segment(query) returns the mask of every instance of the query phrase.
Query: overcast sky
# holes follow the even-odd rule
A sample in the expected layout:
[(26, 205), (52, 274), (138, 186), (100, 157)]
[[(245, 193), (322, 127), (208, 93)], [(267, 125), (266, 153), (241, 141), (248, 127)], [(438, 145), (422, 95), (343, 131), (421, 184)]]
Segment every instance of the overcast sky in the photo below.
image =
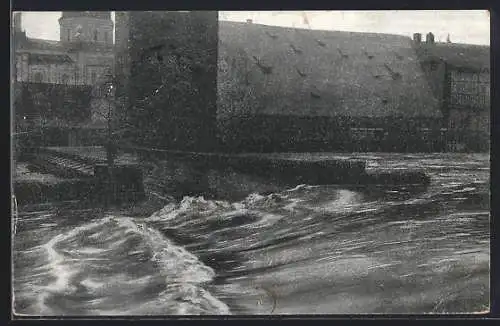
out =
[[(220, 12), (218, 17), (222, 20), (245, 21), (250, 18), (255, 23), (303, 28), (348, 31), (384, 33), (411, 36), (417, 31), (424, 35), (429, 32), (435, 33), (436, 41), (445, 42), (449, 33), (451, 42), (489, 45), (490, 37), (490, 28), (489, 13), (485, 11), (308, 11), (304, 12), (298, 11), (234, 11), (230, 12)], [(61, 12), (23, 12), (23, 26), (29, 37), (59, 40), (59, 26), (58, 22)], [(302, 14), (306, 12), (306, 19)]]

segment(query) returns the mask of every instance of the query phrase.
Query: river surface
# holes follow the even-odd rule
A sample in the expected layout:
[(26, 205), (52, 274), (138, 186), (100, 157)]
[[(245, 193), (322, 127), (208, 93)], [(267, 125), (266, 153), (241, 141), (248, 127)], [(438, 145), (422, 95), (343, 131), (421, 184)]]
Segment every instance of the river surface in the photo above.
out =
[(156, 315), (189, 314), (345, 314), (368, 313), (467, 313), (487, 310), (489, 306), (490, 237), (489, 156), (476, 154), (365, 154), (352, 156), (366, 160), (371, 169), (426, 169), (433, 181), (427, 189), (302, 185), (269, 195), (252, 194), (240, 202), (215, 201), (186, 196), (181, 202), (169, 204), (150, 216), (131, 217), (93, 209), (79, 210), (51, 207), (20, 211), (15, 228), (13, 259), (13, 281), (15, 312), (21, 315)]

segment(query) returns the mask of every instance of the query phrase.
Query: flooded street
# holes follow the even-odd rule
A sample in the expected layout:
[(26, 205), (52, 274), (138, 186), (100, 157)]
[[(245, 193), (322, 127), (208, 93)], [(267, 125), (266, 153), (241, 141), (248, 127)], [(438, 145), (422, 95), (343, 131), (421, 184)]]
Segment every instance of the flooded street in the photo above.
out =
[(138, 217), (118, 216), (92, 209), (75, 211), (52, 208), (41, 208), (34, 211), (20, 211), (14, 241), (14, 277), (15, 313), (26, 315), (142, 315), (199, 314), (344, 314), (367, 313), (467, 313), (487, 310), (489, 306), (490, 237), (489, 156), (482, 154), (320, 154), (324, 156), (366, 159), (368, 169), (423, 169), (431, 176), (432, 182), (426, 189), (303, 185), (266, 196), (252, 194), (240, 202), (216, 201), (187, 197), (179, 203), (172, 203), (150, 216)]

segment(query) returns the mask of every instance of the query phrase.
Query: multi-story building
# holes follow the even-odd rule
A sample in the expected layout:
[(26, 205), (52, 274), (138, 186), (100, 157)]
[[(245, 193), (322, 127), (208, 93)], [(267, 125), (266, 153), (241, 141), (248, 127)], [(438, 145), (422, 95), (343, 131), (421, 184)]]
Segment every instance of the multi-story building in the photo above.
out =
[(425, 43), (420, 41), (421, 35), (415, 34), (414, 41), (419, 59), (437, 98), (439, 99), (444, 118), (443, 128), (447, 130), (447, 148), (452, 151), (469, 150), (489, 150), (490, 127), (490, 46), (449, 43), (435, 43), (431, 33), (428, 33)]
[(20, 82), (45, 83), (73, 85), (93, 85), (105, 71), (112, 68), (114, 63), (113, 32), (114, 25), (109, 12), (85, 12), (63, 12), (59, 20), (60, 30), (60, 41), (28, 38), (22, 28), (21, 19), (22, 13), (15, 13), (14, 37), (16, 44), (16, 80)]
[[(63, 141), (59, 145), (65, 144), (70, 138), (69, 145), (78, 144), (76, 133), (80, 133), (81, 126), (91, 124), (103, 107), (109, 107), (110, 98), (105, 98), (104, 92), (99, 91), (107, 75), (111, 74), (114, 67), (114, 49), (113, 34), (114, 24), (111, 18), (111, 12), (63, 12), (59, 20), (60, 36), (59, 41), (32, 38), (28, 37), (22, 27), (22, 12), (14, 13), (12, 41), (15, 52), (13, 66), (14, 110), (18, 125), (26, 125), (40, 129), (47, 135), (52, 130), (58, 134), (52, 138)], [(67, 137), (60, 135), (63, 131), (71, 135)]]

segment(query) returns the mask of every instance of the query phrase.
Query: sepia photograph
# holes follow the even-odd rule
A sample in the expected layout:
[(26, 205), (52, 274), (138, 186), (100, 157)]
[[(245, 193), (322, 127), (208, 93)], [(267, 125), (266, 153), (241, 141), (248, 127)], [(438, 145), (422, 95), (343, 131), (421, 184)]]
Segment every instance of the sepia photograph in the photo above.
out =
[(11, 11), (11, 248), (12, 317), (61, 317), (226, 315), (453, 314), (487, 314), (490, 307), (490, 16), (487, 10), (364, 11)]

